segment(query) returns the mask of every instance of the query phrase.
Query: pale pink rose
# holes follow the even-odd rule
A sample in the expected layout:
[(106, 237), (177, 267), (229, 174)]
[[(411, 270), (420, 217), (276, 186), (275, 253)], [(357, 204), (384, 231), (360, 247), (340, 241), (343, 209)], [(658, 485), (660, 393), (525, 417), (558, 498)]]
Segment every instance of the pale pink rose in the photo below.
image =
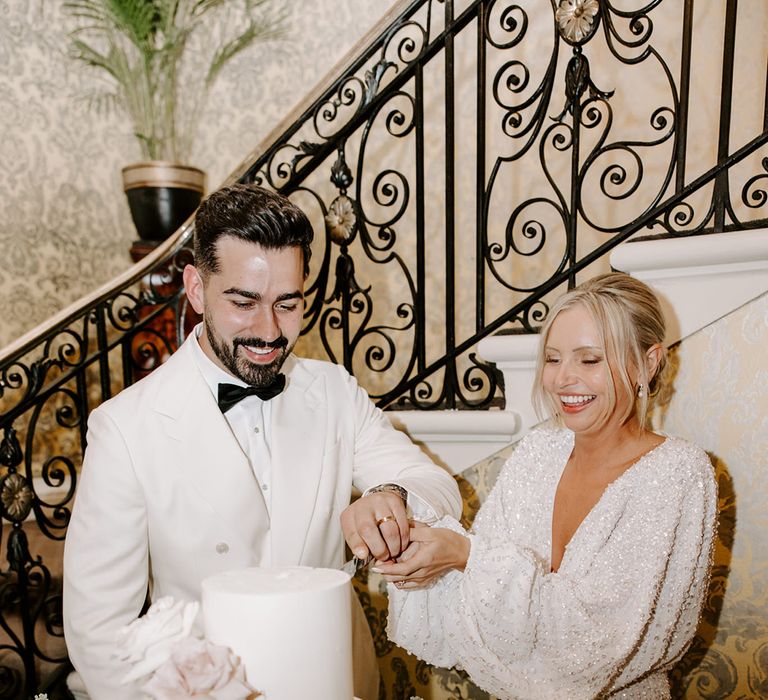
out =
[(199, 607), (199, 602), (174, 601), (172, 597), (164, 597), (153, 603), (146, 614), (119, 630), (115, 655), (124, 662), (132, 664), (131, 670), (121, 679), (122, 683), (133, 682), (153, 672), (169, 658), (176, 642), (190, 635)]
[(257, 697), (259, 694), (246, 683), (244, 670), (238, 658), (226, 647), (213, 644), (203, 639), (185, 638), (177, 643), (170, 658), (159, 668), (141, 689), (154, 700), (186, 700), (190, 698), (197, 698), (201, 700), (244, 700)]

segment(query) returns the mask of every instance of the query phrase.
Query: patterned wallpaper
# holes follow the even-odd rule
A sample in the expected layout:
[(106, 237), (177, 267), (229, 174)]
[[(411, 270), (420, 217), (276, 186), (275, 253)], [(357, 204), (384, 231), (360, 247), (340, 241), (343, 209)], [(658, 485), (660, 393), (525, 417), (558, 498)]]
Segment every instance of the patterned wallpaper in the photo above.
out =
[[(765, 501), (768, 490), (768, 354), (768, 295), (764, 295), (684, 340), (672, 351), (673, 389), (653, 418), (656, 429), (694, 441), (708, 452), (716, 468), (719, 490), (719, 530), (714, 557), (713, 574), (703, 615), (692, 646), (673, 673), (673, 698), (692, 700), (755, 700), (768, 698), (768, 540), (765, 536), (768, 526)], [(385, 586), (380, 577), (373, 575), (356, 582), (374, 631), (387, 700), (408, 700), (413, 694), (432, 700), (452, 700), (458, 697), (476, 700), (493, 700), (454, 669), (434, 669), (390, 643), (385, 634), (386, 615)], [(509, 446), (459, 476), (465, 507), (465, 520), (473, 518), (514, 446)]]
[[(0, 248), (5, 258), (0, 270), (0, 347), (130, 265), (127, 250), (135, 237), (120, 183), (120, 167), (139, 156), (126, 119), (89, 112), (80, 98), (91, 88), (94, 74), (66, 57), (66, 22), (59, 3), (48, 0), (0, 0), (0, 134)], [(207, 170), (209, 189), (215, 188), (356, 41), (394, 4), (394, 0), (276, 0), (287, 7), (289, 36), (278, 44), (258, 45), (227, 67), (203, 117), (193, 163)], [(690, 116), (689, 150), (685, 170), (692, 177), (711, 165), (717, 143), (718, 94), (712, 87), (720, 73), (720, 53), (710, 49), (722, 34), (724, 3), (701, 3), (696, 8), (691, 94), (697, 108)], [(603, 85), (618, 88), (611, 103), (615, 113), (613, 138), (631, 141), (648, 137), (651, 110), (669, 102), (669, 87), (660, 86), (646, 64), (629, 68), (609, 59), (604, 39), (590, 43), (594, 78)], [(733, 92), (741, 97), (732, 124), (732, 144), (742, 144), (762, 126), (763, 88), (751, 77), (765, 65), (765, 29), (768, 24), (768, 3), (744, 3), (740, 9), (738, 73)], [(518, 201), (550, 191), (543, 174), (522, 160), (518, 169), (508, 167), (495, 190), (487, 233), (492, 242), (504, 241), (510, 210)], [(456, 45), (456, 132), (469, 136), (458, 143), (459, 157), (473, 157), (476, 122), (473, 70), (474, 42), (463, 40)], [(462, 205), (457, 207), (457, 279), (474, 279), (474, 169), (461, 167), (456, 178)], [(541, 282), (560, 261), (564, 244), (561, 235), (552, 235), (541, 256), (512, 256), (503, 272), (525, 285)], [(444, 256), (439, 245), (428, 247), (426, 297), (431, 309), (427, 336), (440, 339), (444, 333)], [(679, 52), (679, 3), (671, 1), (654, 8), (654, 46), (672, 65)], [(373, 284), (377, 297), (408, 299), (406, 279), (391, 266), (366, 265), (359, 255), (355, 265), (363, 285)], [(532, 11), (528, 40), (516, 49), (521, 59), (543, 69), (535, 60), (552, 41), (552, 14)], [(445, 226), (444, 181), (439, 169), (427, 178), (426, 230), (439, 241)], [(648, 190), (641, 186), (636, 202), (597, 197), (586, 206), (592, 219), (604, 225), (624, 206), (638, 212), (650, 202)], [(412, 170), (407, 138), (384, 140), (376, 154), (380, 167)], [(432, 61), (426, 72), (428, 110), (439, 127), (443, 78), (439, 61)], [(502, 111), (498, 105), (489, 111), (488, 152), (509, 156), (509, 139), (501, 134)], [(516, 296), (489, 278), (487, 285), (487, 319), (505, 311)], [(424, 149), (441, 163), (444, 135), (430, 120)], [(737, 171), (731, 190), (739, 191), (744, 178), (761, 171), (758, 154)], [(474, 305), (474, 285), (459, 283), (453, 291), (459, 309)], [(645, 184), (666, 176), (666, 161), (645, 163)], [(474, 333), (475, 321), (471, 314), (459, 314), (456, 329), (459, 339)], [(584, 225), (579, 246), (585, 251), (604, 238)], [(367, 379), (366, 386), (376, 391), (390, 388), (388, 376)], [(332, 191), (327, 169), (317, 174), (317, 191)], [(415, 229), (413, 208), (399, 227), (405, 232)], [(398, 252), (411, 257), (408, 235), (401, 235)], [(399, 320), (384, 312), (375, 322), (399, 325)], [(491, 51), (493, 70), (509, 57)], [(583, 273), (587, 277), (605, 269), (604, 259)], [(302, 352), (324, 356), (324, 350), (305, 347)], [(540, 8), (540, 0), (526, 0), (523, 6)], [(366, 181), (364, 190), (369, 201), (372, 184)], [(322, 217), (313, 219), (320, 231)], [(457, 9), (470, 0), (457, 0)]]
[[(135, 236), (122, 189), (120, 168), (140, 156), (127, 121), (116, 115), (101, 115), (88, 111), (82, 99), (95, 75), (66, 57), (67, 20), (62, 14), (61, 3), (48, 0), (0, 0), (0, 192), (0, 249), (4, 263), (0, 267), (0, 348), (131, 265), (128, 250)], [(208, 171), (208, 189), (215, 188), (344, 54), (391, 6), (394, 0), (290, 0), (284, 3), (288, 13), (288, 38), (278, 43), (258, 45), (227, 66), (203, 116), (193, 164)]]
[(668, 404), (659, 411), (658, 427), (696, 442), (709, 453), (717, 472), (719, 493), (719, 530), (709, 595), (694, 644), (677, 672), (679, 696), (689, 698), (768, 698), (768, 514), (765, 507), (768, 490), (768, 356), (764, 350), (768, 344), (768, 295), (763, 296), (685, 340), (675, 354), (674, 392)]

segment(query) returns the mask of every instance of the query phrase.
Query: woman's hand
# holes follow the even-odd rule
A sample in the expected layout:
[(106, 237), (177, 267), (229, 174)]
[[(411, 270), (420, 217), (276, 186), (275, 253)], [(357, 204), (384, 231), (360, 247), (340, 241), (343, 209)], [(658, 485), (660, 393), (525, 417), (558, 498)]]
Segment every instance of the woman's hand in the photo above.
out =
[(471, 545), (469, 538), (445, 528), (435, 528), (416, 522), (410, 529), (410, 543), (406, 550), (398, 557), (396, 563), (376, 562), (373, 570), (382, 574), (385, 580), (394, 583), (399, 589), (418, 588), (427, 585), (451, 569), (464, 570), (468, 559)]

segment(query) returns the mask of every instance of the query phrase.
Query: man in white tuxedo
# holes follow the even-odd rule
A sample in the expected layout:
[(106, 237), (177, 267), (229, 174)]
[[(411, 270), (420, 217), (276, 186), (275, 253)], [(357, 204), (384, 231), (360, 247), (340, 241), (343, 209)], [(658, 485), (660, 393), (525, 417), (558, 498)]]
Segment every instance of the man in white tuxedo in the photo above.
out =
[[(135, 699), (142, 695), (136, 685), (120, 683), (128, 668), (114, 657), (117, 630), (138, 617), (147, 597), (198, 600), (203, 578), (226, 569), (274, 565), (341, 566), (345, 539), (355, 554), (392, 560), (408, 545), (408, 516), (425, 519), (460, 513), (461, 502), (455, 482), (391, 425), (344, 368), (331, 363), (297, 358), (290, 354), (302, 328), (304, 283), (308, 270), (312, 229), (307, 217), (286, 198), (256, 186), (236, 185), (211, 194), (196, 215), (195, 264), (183, 270), (188, 301), (204, 319), (177, 352), (158, 370), (93, 411), (89, 419), (87, 449), (64, 552), (64, 627), (70, 657), (93, 700)], [(355, 693), (365, 700), (378, 698), (378, 678), (369, 633), (366, 641), (355, 640)], [(350, 505), (354, 489), (364, 495)]]

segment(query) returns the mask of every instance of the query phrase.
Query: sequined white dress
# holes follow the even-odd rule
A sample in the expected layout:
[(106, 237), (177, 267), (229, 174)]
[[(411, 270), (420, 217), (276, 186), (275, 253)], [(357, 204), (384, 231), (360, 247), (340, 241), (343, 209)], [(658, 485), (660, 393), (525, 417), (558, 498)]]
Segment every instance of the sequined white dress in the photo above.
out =
[[(716, 490), (711, 462), (701, 449), (681, 439), (668, 438), (612, 483), (573, 536), (557, 573), (550, 573), (552, 507), (557, 484), (573, 445), (573, 433), (563, 429), (537, 429), (525, 437), (505, 465), (470, 534), (472, 548), (465, 572), (451, 571), (428, 588), (402, 591), (389, 584), (389, 636), (393, 641), (435, 666), (464, 668), (477, 685), (501, 699), (669, 698), (670, 694), (666, 673), (684, 652), (695, 631), (707, 582), (716, 515)], [(454, 519), (444, 518), (436, 524), (467, 534)]]

